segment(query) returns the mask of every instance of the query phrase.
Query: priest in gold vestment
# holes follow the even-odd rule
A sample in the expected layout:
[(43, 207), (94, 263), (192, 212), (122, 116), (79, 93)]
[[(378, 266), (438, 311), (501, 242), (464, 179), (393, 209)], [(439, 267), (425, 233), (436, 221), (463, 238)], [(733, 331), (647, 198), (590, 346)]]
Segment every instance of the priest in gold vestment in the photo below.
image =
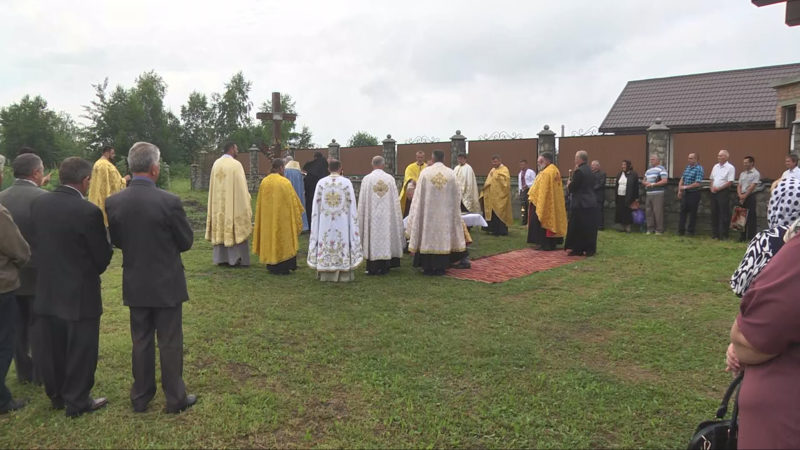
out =
[(421, 171), (428, 166), (424, 161), (425, 159), (425, 155), (423, 151), (418, 151), (415, 156), (416, 160), (407, 166), (405, 170), (403, 184), (399, 195), (400, 199), (400, 205), (403, 212), (403, 217), (406, 217), (409, 213), (411, 201), (411, 196), (408, 195), (409, 185), (411, 182), (411, 189), (415, 189), (417, 181), (418, 181)]
[(214, 162), (211, 171), (209, 183), (208, 206), (205, 238), (210, 241), (213, 246), (213, 263), (218, 265), (237, 266), (250, 266), (250, 250), (248, 239), (252, 232), (252, 220), (251, 197), (249, 192), (245, 173), (241, 163), (236, 158), (239, 149), (235, 143), (229, 142), (224, 145), (224, 154)]
[(538, 249), (547, 251), (555, 250), (556, 245), (562, 242), (567, 230), (567, 219), (563, 185), (560, 173), (553, 161), (553, 154), (544, 151), (538, 158), (539, 172), (534, 183), (529, 192), (529, 198), (528, 243), (538, 244)]
[(464, 228), (460, 210), (461, 197), (453, 170), (443, 164), (444, 152), (436, 149), (433, 153), (434, 164), (421, 172), (411, 206), (406, 228), (409, 239), (409, 252), (414, 253), (412, 265), (423, 269), (424, 275), (444, 275), (447, 268), (455, 264), (454, 268), (469, 268)]
[(113, 162), (115, 155), (115, 149), (110, 146), (104, 146), (102, 150), (102, 155), (94, 164), (91, 176), (88, 197), (90, 201), (101, 209), (106, 227), (108, 226), (108, 221), (105, 209), (105, 201), (107, 197), (124, 189), (130, 179), (130, 175), (122, 176), (117, 169)]
[(256, 203), (256, 210), (255, 227), (253, 235), (253, 251), (272, 274), (287, 275), (297, 268), (296, 258), (299, 246), (298, 237), (302, 229), (302, 215), (305, 211), (290, 181), (284, 177), (284, 160), (277, 158), (272, 161), (271, 173), (261, 181)]
[(498, 236), (508, 235), (508, 226), (513, 222), (511, 202), (510, 179), (510, 173), (507, 167), (503, 165), (499, 155), (492, 155), (491, 162), (493, 167), (486, 178), (481, 194), (485, 218), (488, 223), (486, 230), (491, 234)]

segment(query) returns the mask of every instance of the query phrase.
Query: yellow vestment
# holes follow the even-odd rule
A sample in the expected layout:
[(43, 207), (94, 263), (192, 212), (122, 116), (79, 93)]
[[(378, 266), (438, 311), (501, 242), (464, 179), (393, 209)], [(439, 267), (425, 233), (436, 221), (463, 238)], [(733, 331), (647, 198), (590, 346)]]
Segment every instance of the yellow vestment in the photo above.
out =
[(271, 265), (275, 265), (296, 256), (298, 251), (298, 236), (302, 229), (302, 220), (301, 215), (305, 212), (290, 181), (280, 174), (272, 173), (263, 179), (260, 185), (256, 205), (255, 227), (253, 235), (253, 252), (258, 255), (261, 262)]
[(232, 247), (247, 240), (252, 232), (252, 220), (251, 197), (248, 189), (246, 176), (241, 163), (232, 157), (223, 156), (215, 161), (212, 167), (209, 184), (207, 221), (205, 238), (210, 241), (212, 245), (222, 245), (226, 247)]
[(122, 177), (117, 169), (111, 162), (106, 159), (101, 157), (94, 164), (91, 176), (88, 197), (91, 202), (100, 208), (103, 214), (105, 225), (108, 226), (108, 221), (105, 209), (105, 201), (107, 197), (125, 188), (127, 183), (124, 177)]
[(555, 235), (552, 237), (561, 237), (565, 236), (567, 229), (567, 219), (563, 186), (562, 179), (559, 171), (555, 164), (549, 164), (546, 168), (541, 170), (537, 176), (533, 185), (529, 191), (529, 200), (536, 208), (536, 214), (542, 228), (549, 230)]
[(493, 168), (485, 180), (481, 194), (483, 201), (485, 217), (488, 222), (492, 219), (492, 214), (494, 214), (507, 226), (511, 225), (513, 221), (510, 192), (510, 174), (508, 168), (502, 164), (497, 168)]
[(417, 165), (417, 162), (413, 162), (407, 166), (405, 170), (403, 183), (400, 194), (400, 207), (402, 212), (406, 206), (406, 187), (408, 183), (409, 179), (413, 179), (416, 183), (418, 180), (422, 169), (426, 168), (428, 164)]

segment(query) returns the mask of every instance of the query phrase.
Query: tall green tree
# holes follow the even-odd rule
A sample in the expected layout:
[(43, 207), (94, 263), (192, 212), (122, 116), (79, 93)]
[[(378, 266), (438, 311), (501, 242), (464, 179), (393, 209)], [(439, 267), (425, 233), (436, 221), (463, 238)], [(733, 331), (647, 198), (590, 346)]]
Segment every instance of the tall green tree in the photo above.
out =
[(379, 141), (377, 137), (366, 132), (362, 131), (358, 131), (352, 136), (350, 138), (348, 142), (348, 146), (351, 147), (372, 146), (379, 145)]
[(58, 113), (48, 108), (46, 101), (41, 96), (31, 97), (27, 94), (19, 102), (0, 109), (0, 152), (10, 159), (15, 157), (21, 147), (27, 146), (33, 148), (48, 166), (57, 165), (64, 157), (80, 155), (84, 146), (79, 128), (66, 113)]
[(250, 128), (253, 120), (251, 116), (252, 103), (249, 97), (252, 83), (246, 80), (241, 70), (230, 79), (225, 85), (225, 92), (221, 94), (212, 94), (212, 101), (215, 119), (215, 132), (218, 143), (231, 138), (236, 134), (241, 134), (241, 130)]
[(191, 161), (199, 150), (215, 146), (214, 123), (214, 112), (205, 95), (195, 91), (191, 93), (186, 104), (181, 107), (181, 122), (182, 124), (181, 145), (186, 152), (185, 159)]

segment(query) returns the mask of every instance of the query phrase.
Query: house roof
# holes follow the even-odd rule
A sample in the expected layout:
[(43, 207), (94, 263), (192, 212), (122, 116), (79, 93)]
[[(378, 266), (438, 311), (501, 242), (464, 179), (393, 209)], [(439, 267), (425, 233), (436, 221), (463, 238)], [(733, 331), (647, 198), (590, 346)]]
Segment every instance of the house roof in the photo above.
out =
[(629, 81), (619, 96), (599, 128), (600, 132), (620, 132), (645, 131), (658, 117), (670, 128), (732, 127), (736, 126), (774, 123), (777, 99), (774, 85), (780, 81), (800, 76), (800, 63), (783, 65), (641, 80)]

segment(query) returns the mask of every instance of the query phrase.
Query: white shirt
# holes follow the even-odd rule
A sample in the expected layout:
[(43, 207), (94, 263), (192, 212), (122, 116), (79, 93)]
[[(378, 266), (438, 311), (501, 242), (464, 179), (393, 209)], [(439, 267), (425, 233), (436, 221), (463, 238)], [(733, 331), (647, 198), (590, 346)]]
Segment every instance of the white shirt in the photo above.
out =
[(726, 182), (733, 182), (735, 179), (735, 167), (731, 164), (729, 162), (725, 162), (723, 165), (717, 164), (713, 167), (710, 177), (711, 183), (713, 187), (719, 187), (723, 186)]
[(625, 196), (627, 191), (627, 178), (626, 173), (622, 172), (619, 179), (619, 183), (617, 193), (617, 195), (621, 196)]
[(792, 169), (788, 169), (782, 174), (781, 178), (787, 178), (791, 177), (795, 178), (800, 179), (800, 167), (796, 167)]
[[(525, 184), (529, 189), (533, 185), (536, 176), (536, 172), (529, 168), (526, 170), (524, 176)], [(523, 183), (523, 175), (521, 171), (518, 176), (518, 185), (521, 192)]]

